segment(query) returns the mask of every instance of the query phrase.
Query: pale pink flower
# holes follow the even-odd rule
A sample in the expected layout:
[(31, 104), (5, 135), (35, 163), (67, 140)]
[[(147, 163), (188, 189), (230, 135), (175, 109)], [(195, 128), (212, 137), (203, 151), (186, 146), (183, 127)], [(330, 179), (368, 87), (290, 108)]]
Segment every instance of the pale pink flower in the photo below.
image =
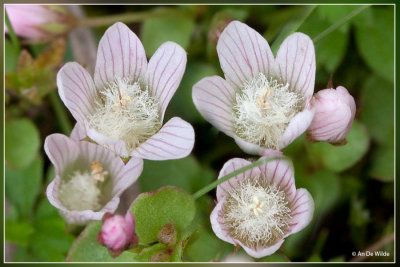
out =
[(125, 216), (117, 215), (112, 215), (104, 220), (103, 223), (102, 229), (100, 233), (100, 239), (103, 245), (114, 251), (118, 251), (128, 247), (133, 242), (138, 241), (135, 232), (135, 219), (131, 211), (129, 209)]
[(120, 195), (138, 179), (143, 167), (143, 159), (133, 158), (125, 165), (121, 159), (112, 152), (92, 143), (84, 141), (79, 141), (79, 130), (77, 125), (69, 138), (61, 134), (52, 134), (46, 138), (44, 147), (47, 155), (54, 166), (56, 176), (54, 180), (48, 185), (46, 193), (50, 203), (57, 208), (68, 223), (73, 224), (85, 224), (93, 220), (101, 220), (106, 211), (112, 213), (116, 210), (120, 201)]
[[(301, 230), (309, 224), (312, 219), (314, 208), (314, 203), (312, 197), (306, 189), (296, 189), (292, 163), (286, 160), (274, 160), (240, 174), (224, 182), (217, 187), (217, 204), (210, 216), (213, 231), (221, 239), (232, 244), (242, 246), (248, 255), (258, 258), (270, 255), (280, 248), (286, 237)], [(234, 158), (226, 162), (219, 174), (220, 178), (232, 172), (251, 164), (248, 160)]]
[[(9, 17), (12, 27), (17, 35), (23, 37), (35, 40), (47, 39), (53, 36), (66, 33), (75, 25), (75, 19), (68, 11), (66, 7), (55, 5), (38, 5), (6, 4), (5, 8)], [(8, 27), (4, 24), (5, 33), (8, 33)]]
[(307, 35), (300, 33), (295, 33), (286, 38), (280, 47), (275, 59), (272, 53), (268, 43), (261, 35), (245, 24), (238, 21), (232, 21), (225, 29), (218, 40), (217, 51), (225, 79), (218, 76), (206, 77), (193, 86), (192, 96), (195, 104), (201, 115), (218, 129), (234, 139), (239, 146), (247, 153), (261, 155), (265, 149), (282, 149), (305, 131), (311, 123), (314, 113), (312, 98), (315, 80), (315, 51), (313, 43)]
[(91, 140), (123, 157), (136, 157), (153, 160), (162, 160), (182, 158), (190, 153), (194, 144), (194, 131), (192, 126), (178, 117), (174, 117), (162, 126), (165, 111), (170, 100), (177, 89), (182, 78), (186, 64), (186, 51), (176, 43), (170, 42), (162, 43), (148, 63), (143, 46), (137, 36), (123, 23), (116, 23), (106, 31), (99, 44), (94, 80), (84, 68), (75, 62), (68, 63), (58, 72), (57, 81), (59, 95), (76, 120), (84, 127), (86, 134)]
[(349, 93), (346, 88), (340, 86), (335, 89), (326, 89), (318, 91), (315, 95), (316, 103), (316, 111), (312, 122), (308, 130), (308, 135), (312, 140), (319, 141), (326, 141), (334, 144), (337, 143), (341, 143), (345, 138), (350, 129), (354, 119), (356, 111), (356, 105), (353, 97)]

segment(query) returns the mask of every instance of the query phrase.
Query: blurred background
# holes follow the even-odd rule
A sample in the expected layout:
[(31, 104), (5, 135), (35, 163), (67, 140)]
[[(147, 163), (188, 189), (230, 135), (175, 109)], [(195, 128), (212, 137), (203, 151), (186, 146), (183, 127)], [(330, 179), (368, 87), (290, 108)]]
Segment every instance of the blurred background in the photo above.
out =
[[(192, 154), (184, 159), (157, 162), (145, 161), (144, 170), (135, 188), (129, 190), (131, 195), (156, 189), (164, 185), (173, 185), (193, 193), (214, 180), (225, 162), (234, 157), (251, 158), (239, 149), (233, 139), (218, 131), (202, 118), (192, 103), (191, 93), (192, 85), (205, 76), (222, 75), (215, 48), (219, 34), (230, 21), (236, 19), (246, 23), (265, 37), (275, 53), (283, 39), (292, 32), (298, 31), (309, 35), (315, 43), (317, 67), (315, 91), (327, 88), (330, 79), (334, 86), (345, 86), (356, 100), (357, 114), (345, 146), (333, 146), (327, 143), (309, 143), (303, 135), (283, 151), (292, 159), (295, 166), (296, 186), (308, 189), (316, 202), (313, 221), (302, 231), (287, 238), (280, 251), (257, 261), (393, 261), (394, 227), (394, 6), (327, 5), (279, 6), (268, 5), (246, 6), (207, 5), (173, 6), (91, 6), (65, 6), (58, 10), (57, 22), (49, 23), (31, 36), (20, 36), (17, 41), (12, 35), (6, 34), (5, 43), (5, 214), (6, 261), (64, 261), (70, 247), (83, 228), (66, 225), (55, 208), (50, 205), (45, 195), (45, 189), (54, 176), (54, 170), (43, 150), (43, 143), (46, 136), (52, 133), (69, 134), (75, 122), (60, 100), (56, 91), (56, 73), (65, 62), (77, 61), (93, 73), (97, 44), (106, 29), (116, 21), (123, 21), (140, 37), (149, 59), (163, 41), (176, 41), (188, 52), (188, 62), (182, 82), (167, 109), (165, 121), (174, 116), (178, 116), (191, 123), (195, 128), (196, 140)], [(221, 261), (233, 252), (233, 246), (218, 239), (210, 228), (209, 215), (214, 206), (215, 190), (197, 201), (197, 213), (195, 221), (198, 229), (189, 241), (184, 253), (184, 261)], [(354, 257), (351, 252), (379, 250), (388, 252), (390, 256)]]

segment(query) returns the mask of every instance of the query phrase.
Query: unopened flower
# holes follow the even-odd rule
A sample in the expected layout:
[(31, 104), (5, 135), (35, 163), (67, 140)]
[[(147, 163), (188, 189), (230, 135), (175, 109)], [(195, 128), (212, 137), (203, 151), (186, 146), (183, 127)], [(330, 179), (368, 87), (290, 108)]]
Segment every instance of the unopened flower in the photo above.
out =
[(101, 220), (105, 212), (113, 213), (119, 205), (119, 196), (131, 185), (138, 179), (143, 167), (143, 162), (141, 159), (133, 158), (125, 165), (121, 159), (113, 153), (97, 145), (84, 141), (81, 142), (75, 139), (77, 135), (78, 130), (74, 130), (73, 139), (60, 134), (53, 134), (47, 137), (45, 141), (45, 151), (55, 168), (56, 178), (48, 185), (46, 193), (51, 204), (57, 208), (68, 223), (75, 224), (84, 224), (92, 220)]
[(129, 209), (125, 216), (117, 215), (106, 215), (103, 221), (102, 229), (99, 235), (99, 241), (108, 248), (115, 253), (120, 253), (125, 249), (129, 248), (130, 245), (134, 245), (138, 243), (138, 239), (135, 233), (135, 219), (131, 211)]
[[(66, 7), (57, 5), (23, 5), (7, 4), (5, 7), (11, 23), (16, 35), (38, 41), (44, 41), (66, 33), (74, 27), (75, 23), (75, 19)], [(7, 27), (5, 24), (5, 33), (9, 32)]]
[[(232, 244), (242, 246), (249, 255), (257, 258), (273, 254), (282, 244), (286, 237), (301, 230), (308, 225), (312, 218), (314, 209), (313, 199), (307, 190), (301, 188), (296, 190), (292, 163), (285, 160), (274, 160), (240, 174), (224, 182), (217, 187), (217, 204), (210, 216), (213, 231), (221, 239)], [(227, 161), (220, 172), (219, 178), (250, 164), (247, 160), (237, 158)]]
[(186, 64), (186, 51), (176, 43), (170, 42), (163, 43), (152, 57), (148, 64), (143, 46), (135, 34), (125, 25), (121, 23), (116, 23), (108, 29), (100, 41), (98, 51), (94, 77), (94, 81), (86, 70), (75, 62), (66, 64), (58, 73), (57, 80), (59, 95), (76, 120), (85, 128), (86, 134), (91, 140), (123, 157), (131, 156), (154, 160), (161, 160), (181, 158), (187, 156), (192, 150), (194, 143), (194, 131), (191, 125), (178, 117), (172, 118), (163, 126), (164, 113), (170, 100), (178, 87), (183, 75)]
[(356, 107), (354, 99), (349, 93), (346, 88), (340, 86), (335, 89), (326, 89), (318, 91), (315, 95), (316, 103), (316, 111), (312, 122), (308, 131), (308, 137), (315, 141), (326, 141), (335, 144), (343, 142), (352, 125), (356, 111)]
[(238, 21), (233, 21), (225, 29), (218, 40), (217, 51), (225, 79), (218, 76), (206, 77), (193, 86), (193, 101), (203, 117), (224, 133), (234, 138), (237, 144), (246, 152), (252, 154), (262, 154), (265, 149), (282, 149), (305, 131), (311, 123), (314, 113), (312, 101), (315, 78), (315, 52), (313, 43), (309, 37), (301, 33), (294, 33), (284, 40), (275, 59), (266, 40), (253, 29)]

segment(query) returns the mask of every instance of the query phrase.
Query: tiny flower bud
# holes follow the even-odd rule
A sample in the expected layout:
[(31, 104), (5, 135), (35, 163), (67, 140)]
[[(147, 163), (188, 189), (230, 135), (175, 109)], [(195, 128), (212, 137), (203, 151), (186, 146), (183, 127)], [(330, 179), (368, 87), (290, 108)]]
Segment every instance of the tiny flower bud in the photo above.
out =
[(112, 251), (121, 251), (129, 247), (133, 243), (137, 243), (137, 238), (135, 232), (135, 220), (132, 212), (128, 211), (125, 217), (120, 215), (108, 216), (106, 214), (101, 231), (98, 238), (101, 243), (107, 247)]
[[(66, 34), (76, 23), (75, 17), (72, 16), (65, 7), (56, 5), (6, 5), (6, 10), (15, 33), (19, 36), (31, 39), (35, 41), (45, 41), (59, 35)], [(6, 26), (5, 27), (5, 32), (9, 32)]]
[(169, 223), (164, 225), (160, 231), (158, 233), (158, 239), (162, 244), (169, 245), (174, 245), (176, 242), (177, 238), (177, 234), (174, 226), (172, 222)]
[(316, 105), (316, 111), (312, 122), (308, 130), (308, 137), (314, 141), (326, 141), (333, 144), (343, 144), (344, 139), (349, 131), (353, 122), (356, 110), (356, 107), (354, 99), (349, 93), (346, 88), (340, 86), (335, 89), (325, 89), (320, 91), (315, 95)]

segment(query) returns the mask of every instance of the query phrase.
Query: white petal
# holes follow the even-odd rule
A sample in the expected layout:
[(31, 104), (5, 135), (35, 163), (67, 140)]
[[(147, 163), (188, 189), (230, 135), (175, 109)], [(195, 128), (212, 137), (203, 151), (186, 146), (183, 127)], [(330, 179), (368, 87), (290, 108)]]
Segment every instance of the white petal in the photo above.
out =
[(229, 136), (233, 136), (233, 129), (232, 122), (233, 116), (232, 105), (235, 95), (235, 90), (225, 80), (218, 76), (205, 77), (194, 85), (192, 91), (192, 96), (194, 104), (204, 118), (212, 124), (219, 130), (223, 132)]
[(144, 49), (142, 44), (136, 35), (124, 24), (120, 22), (118, 22), (109, 27), (99, 42), (94, 78), (95, 82), (97, 88), (102, 88), (109, 83), (115, 81), (116, 78), (130, 78), (134, 81), (136, 81), (144, 75), (147, 67), (147, 61)]
[(190, 124), (178, 117), (174, 117), (167, 122), (160, 130), (159, 132), (151, 137), (133, 151), (131, 156), (152, 160), (160, 160), (177, 159), (185, 157), (190, 154), (194, 145), (194, 129)]
[(76, 160), (79, 155), (79, 148), (76, 142), (73, 141), (64, 135), (60, 134), (53, 134), (48, 136), (45, 140), (44, 148), (47, 155), (55, 167), (55, 171), (59, 174), (65, 169), (68, 164)]
[[(294, 169), (292, 162), (282, 159), (278, 159), (269, 162), (259, 167), (261, 172), (269, 183), (273, 183), (280, 187), (280, 188), (286, 192), (286, 196), (290, 201), (295, 196), (296, 190), (295, 186)], [(260, 158), (260, 160), (266, 158), (273, 157), (278, 154), (271, 154), (267, 156)]]
[(210, 220), (212, 228), (217, 237), (224, 241), (229, 242), (227, 243), (235, 244), (235, 241), (230, 237), (228, 232), (224, 227), (222, 209), (224, 202), (225, 199), (221, 199), (215, 207), (210, 216)]
[(143, 160), (138, 158), (131, 158), (127, 164), (121, 168), (119, 168), (119, 172), (116, 176), (116, 177), (113, 181), (113, 186), (112, 195), (116, 195), (118, 196), (121, 194), (136, 181), (139, 177), (143, 169)]
[[(248, 178), (254, 177), (260, 174), (260, 169), (257, 167), (255, 167), (229, 179), (221, 184), (217, 186), (216, 195), (217, 193), (217, 200), (219, 201), (227, 195), (229, 191), (230, 191), (238, 185), (239, 181)], [(235, 171), (251, 164), (251, 162), (240, 158), (235, 158), (226, 162), (220, 172), (218, 178), (219, 179)]]
[(82, 122), (86, 120), (86, 116), (90, 114), (94, 111), (94, 100), (96, 97), (96, 92), (94, 84), (92, 79), (88, 72), (81, 66), (77, 63), (71, 62), (64, 65), (60, 70), (57, 75), (57, 80), (58, 92), (60, 97), (73, 116), (78, 122)]
[(168, 104), (178, 87), (185, 71), (187, 58), (185, 50), (180, 46), (173, 42), (166, 42), (160, 46), (151, 58), (148, 67), (146, 75), (146, 84), (152, 93), (160, 102), (160, 110), (163, 117)]
[(249, 154), (256, 155), (262, 155), (266, 148), (264, 148), (260, 146), (246, 141), (239, 137), (235, 135), (234, 134), (234, 139), (238, 146), (245, 152)]
[(284, 241), (284, 239), (282, 239), (273, 245), (263, 248), (252, 248), (248, 247), (240, 242), (241, 241), (236, 241), (239, 245), (243, 247), (247, 254), (255, 258), (259, 258), (267, 256), (272, 254), (276, 252), (281, 246)]
[(70, 137), (72, 139), (76, 141), (80, 141), (85, 138), (87, 137), (86, 131), (84, 125), (80, 124), (82, 123), (77, 122), (71, 132)]
[(305, 228), (311, 221), (313, 217), (314, 209), (314, 202), (312, 197), (306, 189), (301, 188), (297, 189), (295, 197), (291, 203), (291, 208), (292, 212), (291, 214), (292, 218), (290, 223), (291, 229), (288, 235), (295, 233)]
[(302, 93), (308, 100), (312, 97), (314, 89), (316, 65), (315, 64), (315, 49), (312, 40), (306, 35), (302, 33), (294, 33), (285, 39), (278, 50), (275, 63), (275, 72), (277, 76), (281, 78), (284, 83), (289, 83), (289, 90), (296, 91)]
[(315, 111), (315, 107), (311, 105), (307, 108), (295, 115), (290, 122), (281, 138), (280, 143), (280, 150), (288, 145), (295, 139), (305, 132), (310, 125), (313, 119)]
[(238, 21), (233, 21), (226, 27), (219, 38), (217, 46), (217, 50), (222, 70), (224, 71), (226, 80), (236, 88), (239, 88), (247, 80), (254, 77), (260, 73), (267, 75), (269, 75), (273, 65), (274, 59), (267, 41), (257, 32), (245, 24)]

